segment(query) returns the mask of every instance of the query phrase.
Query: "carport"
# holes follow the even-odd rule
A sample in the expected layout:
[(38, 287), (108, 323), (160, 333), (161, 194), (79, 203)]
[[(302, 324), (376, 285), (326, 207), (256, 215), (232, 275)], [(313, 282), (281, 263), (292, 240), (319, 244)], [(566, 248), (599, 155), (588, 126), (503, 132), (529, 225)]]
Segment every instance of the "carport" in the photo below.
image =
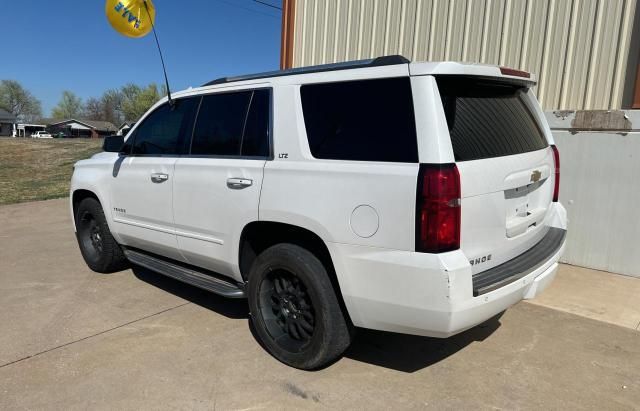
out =
[(13, 136), (16, 137), (27, 137), (34, 133), (38, 131), (43, 131), (47, 128), (45, 124), (33, 124), (19, 123), (14, 125)]

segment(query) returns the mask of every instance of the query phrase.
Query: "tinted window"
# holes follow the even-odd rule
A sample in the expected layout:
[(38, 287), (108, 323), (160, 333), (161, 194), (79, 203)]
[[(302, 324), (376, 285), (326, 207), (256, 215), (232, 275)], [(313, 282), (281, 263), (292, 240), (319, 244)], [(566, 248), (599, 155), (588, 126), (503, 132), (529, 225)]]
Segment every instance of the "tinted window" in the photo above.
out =
[(253, 95), (243, 135), (241, 153), (244, 156), (256, 156), (265, 157), (269, 156), (270, 93), (269, 90), (256, 90)]
[(149, 115), (140, 125), (136, 130), (134, 135), (129, 138), (133, 143), (132, 154), (150, 154), (154, 155), (167, 154), (180, 154), (184, 152), (184, 145), (191, 133), (193, 125), (194, 112), (199, 99), (195, 98), (174, 100), (174, 106), (172, 107), (167, 103), (161, 106)]
[(243, 129), (251, 97), (252, 91), (216, 94), (204, 96), (200, 108), (191, 146), (191, 154), (208, 155), (239, 155), (241, 145)]
[(546, 139), (524, 100), (527, 90), (526, 88), (509, 84), (466, 78), (439, 77), (437, 81), (446, 116), (456, 161), (463, 161), (512, 155), (543, 149), (548, 146)]
[(418, 162), (414, 115), (409, 78), (387, 79), (306, 85), (301, 87), (302, 104), (307, 135), (312, 155), (317, 158), (347, 160), (395, 162)]

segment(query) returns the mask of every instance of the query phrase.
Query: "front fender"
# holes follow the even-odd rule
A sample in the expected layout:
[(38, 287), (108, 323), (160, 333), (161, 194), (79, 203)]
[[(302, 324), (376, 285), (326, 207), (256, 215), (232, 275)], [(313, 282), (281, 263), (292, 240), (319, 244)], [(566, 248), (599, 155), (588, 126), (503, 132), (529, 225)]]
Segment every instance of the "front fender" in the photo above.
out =
[(114, 163), (117, 158), (117, 153), (113, 156), (103, 156), (86, 160), (82, 160), (75, 164), (70, 186), (70, 209), (74, 231), (76, 230), (75, 221), (75, 215), (73, 207), (73, 198), (77, 191), (82, 190), (88, 191), (95, 195), (101, 204), (110, 230), (118, 242), (120, 241), (114, 229), (111, 203), (110, 188)]

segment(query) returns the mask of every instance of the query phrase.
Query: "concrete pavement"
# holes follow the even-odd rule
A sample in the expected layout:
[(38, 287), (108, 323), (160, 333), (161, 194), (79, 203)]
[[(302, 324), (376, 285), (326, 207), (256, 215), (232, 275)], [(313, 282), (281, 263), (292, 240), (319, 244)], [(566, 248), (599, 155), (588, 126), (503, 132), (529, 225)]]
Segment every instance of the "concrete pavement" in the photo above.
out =
[[(302, 408), (441, 409), (495, 408), (512, 409), (640, 409), (640, 332), (589, 318), (589, 309), (574, 309), (581, 316), (550, 308), (563, 299), (565, 291), (548, 290), (549, 298), (543, 305), (520, 303), (499, 317), (460, 335), (442, 340), (362, 330), (343, 359), (318, 372), (303, 372), (284, 366), (272, 358), (255, 342), (248, 326), (246, 302), (227, 300), (138, 268), (105, 276), (88, 271), (75, 244), (65, 199), (0, 207), (0, 409), (298, 409)], [(569, 291), (571, 275), (564, 267), (556, 283)], [(574, 306), (588, 305), (589, 298), (575, 298)], [(624, 326), (633, 313), (619, 315)], [(572, 288), (582, 289), (581, 281)], [(606, 287), (605, 281), (594, 289)]]
[(554, 282), (541, 296), (528, 302), (542, 306), (555, 309), (618, 325), (640, 331), (640, 278), (626, 276), (569, 265), (562, 265)]

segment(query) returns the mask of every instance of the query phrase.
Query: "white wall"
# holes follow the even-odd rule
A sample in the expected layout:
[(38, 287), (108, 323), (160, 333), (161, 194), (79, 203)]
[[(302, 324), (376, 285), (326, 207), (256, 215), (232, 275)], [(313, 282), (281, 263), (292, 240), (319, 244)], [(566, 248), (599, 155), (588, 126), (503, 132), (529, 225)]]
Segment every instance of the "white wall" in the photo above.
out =
[[(624, 129), (604, 131), (579, 131), (575, 129), (575, 113), (546, 113), (561, 155), (561, 177), (560, 200), (567, 208), (569, 219), (567, 248), (562, 260), (566, 263), (623, 274), (640, 277), (640, 111), (627, 111), (619, 114), (628, 118), (628, 126)], [(601, 113), (612, 117), (617, 113)]]

